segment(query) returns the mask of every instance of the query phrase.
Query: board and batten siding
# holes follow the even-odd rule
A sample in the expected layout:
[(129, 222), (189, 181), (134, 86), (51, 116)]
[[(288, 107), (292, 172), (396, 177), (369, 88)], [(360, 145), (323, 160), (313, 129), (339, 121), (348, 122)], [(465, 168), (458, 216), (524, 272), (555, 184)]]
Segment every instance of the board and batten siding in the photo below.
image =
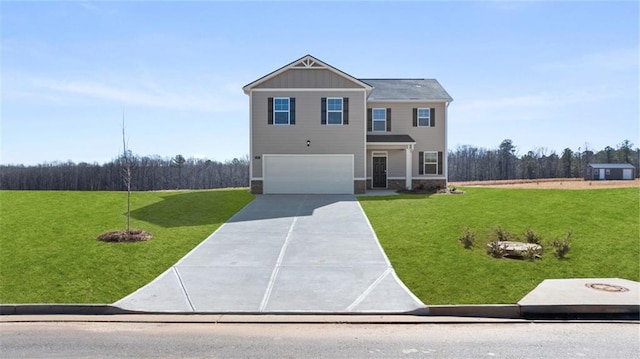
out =
[(256, 86), (255, 88), (269, 89), (272, 88), (363, 88), (361, 85), (326, 69), (290, 69)]
[[(412, 137), (416, 142), (412, 157), (412, 173), (413, 177), (421, 178), (432, 177), (442, 177), (444, 175), (420, 175), (418, 166), (419, 158), (419, 152), (426, 151), (443, 151), (443, 168), (446, 168), (446, 133), (445, 118), (446, 104), (442, 102), (368, 102), (367, 108), (384, 108), (391, 109), (391, 131), (385, 132), (366, 132), (369, 134), (406, 134)], [(413, 127), (413, 108), (435, 108), (435, 120), (434, 127)], [(404, 173), (400, 176), (404, 177)]]
[[(365, 145), (364, 118), (365, 90), (360, 91), (267, 91), (252, 91), (251, 96), (251, 137), (252, 178), (263, 178), (262, 159), (256, 159), (256, 155), (261, 157), (265, 154), (354, 154), (354, 178), (364, 178)], [(321, 101), (322, 97), (334, 97), (349, 98), (349, 125), (321, 125)], [(268, 97), (294, 97), (296, 104), (295, 125), (268, 125)], [(310, 140), (310, 146), (306, 145)]]

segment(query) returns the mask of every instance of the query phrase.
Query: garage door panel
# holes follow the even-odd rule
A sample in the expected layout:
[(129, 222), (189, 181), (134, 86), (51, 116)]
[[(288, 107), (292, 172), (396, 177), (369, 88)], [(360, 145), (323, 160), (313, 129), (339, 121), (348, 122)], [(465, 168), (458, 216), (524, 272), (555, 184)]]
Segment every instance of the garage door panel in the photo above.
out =
[(353, 155), (263, 155), (264, 171), (263, 177), (265, 194), (353, 194)]

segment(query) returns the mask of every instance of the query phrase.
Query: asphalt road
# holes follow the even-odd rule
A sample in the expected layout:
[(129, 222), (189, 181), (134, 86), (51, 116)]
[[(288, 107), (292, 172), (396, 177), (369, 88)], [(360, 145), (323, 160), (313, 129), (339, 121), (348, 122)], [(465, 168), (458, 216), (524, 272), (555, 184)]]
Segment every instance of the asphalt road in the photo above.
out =
[(391, 325), (369, 324), (202, 324), (114, 323), (73, 323), (0, 323), (0, 357), (5, 358), (251, 358), (497, 358), (639, 358), (640, 354), (639, 340), (640, 326), (636, 323), (512, 323), (482, 324), (409, 324)]

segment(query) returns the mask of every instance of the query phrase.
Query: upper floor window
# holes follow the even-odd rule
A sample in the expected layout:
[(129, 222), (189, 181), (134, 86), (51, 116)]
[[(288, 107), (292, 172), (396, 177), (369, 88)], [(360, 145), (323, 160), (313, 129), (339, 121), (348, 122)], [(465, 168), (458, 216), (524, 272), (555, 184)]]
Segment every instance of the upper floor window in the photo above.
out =
[(268, 97), (268, 109), (267, 120), (269, 125), (295, 125), (295, 116), (296, 102), (294, 97)]
[(386, 112), (387, 112), (385, 108), (373, 108), (372, 111), (372, 122), (373, 120), (372, 129), (374, 131), (386, 131), (387, 129), (387, 123)]
[(327, 124), (337, 124), (341, 125), (343, 122), (343, 98), (327, 98)]
[(321, 97), (321, 125), (349, 125), (349, 97), (340, 98), (332, 97), (329, 98), (325, 97)]
[(429, 127), (430, 125), (430, 108), (418, 108), (417, 115), (417, 121), (418, 126), (423, 127)]
[(413, 108), (413, 127), (435, 127), (435, 118), (436, 108)]
[(274, 98), (273, 111), (274, 124), (282, 124), (286, 125), (290, 124), (290, 100), (287, 96), (287, 98)]

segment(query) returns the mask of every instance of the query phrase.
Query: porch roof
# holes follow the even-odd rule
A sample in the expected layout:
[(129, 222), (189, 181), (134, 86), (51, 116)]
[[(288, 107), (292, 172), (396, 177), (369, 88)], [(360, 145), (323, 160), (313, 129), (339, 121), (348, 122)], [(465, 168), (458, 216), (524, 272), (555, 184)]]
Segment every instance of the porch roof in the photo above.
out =
[(389, 134), (387, 135), (366, 135), (366, 143), (378, 144), (391, 143), (396, 143), (415, 144), (415, 140), (411, 136), (404, 134)]

